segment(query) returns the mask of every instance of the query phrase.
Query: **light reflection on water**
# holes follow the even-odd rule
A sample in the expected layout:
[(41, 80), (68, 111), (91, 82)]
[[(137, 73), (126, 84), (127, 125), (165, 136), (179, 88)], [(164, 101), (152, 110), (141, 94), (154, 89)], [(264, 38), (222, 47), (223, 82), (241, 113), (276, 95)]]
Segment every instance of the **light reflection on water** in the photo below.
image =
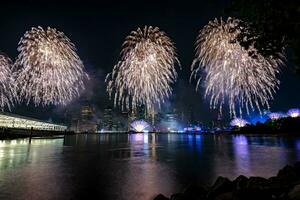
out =
[(237, 136), (233, 138), (233, 142), (234, 154), (236, 160), (235, 164), (236, 168), (240, 170), (241, 172), (241, 174), (250, 174), (251, 172), (250, 168), (248, 167), (251, 166), (251, 165), (249, 157), (249, 150), (248, 141), (246, 137), (244, 136)]
[(219, 136), (172, 134), (109, 134), (100, 135), (81, 135), (69, 136), (62, 139), (33, 139), (30, 145), (28, 139), (5, 141), (0, 141), (0, 199), (84, 199), (96, 196), (99, 199), (150, 199), (158, 193), (169, 195), (183, 189), (188, 183), (193, 182), (200, 184), (211, 184), (218, 175), (226, 176), (232, 179), (241, 174), (249, 176), (260, 176), (269, 177), (275, 175), (280, 168), (287, 164), (292, 164), (300, 159), (300, 139), (291, 137), (269, 137)]

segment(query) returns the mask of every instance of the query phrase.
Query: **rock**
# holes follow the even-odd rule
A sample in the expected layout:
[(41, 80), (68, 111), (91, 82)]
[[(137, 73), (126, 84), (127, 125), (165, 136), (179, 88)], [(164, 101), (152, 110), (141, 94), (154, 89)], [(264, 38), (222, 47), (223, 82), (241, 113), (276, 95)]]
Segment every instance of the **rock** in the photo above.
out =
[(296, 172), (298, 177), (300, 177), (300, 162), (298, 162), (294, 164), (294, 168)]
[(189, 200), (184, 198), (184, 194), (182, 193), (178, 193), (171, 195), (171, 199), (169, 200)]
[(266, 186), (267, 188), (270, 182), (268, 181), (270, 180), (260, 177), (250, 177), (247, 182), (247, 183), (246, 187), (252, 189), (257, 188), (264, 189)]
[(183, 195), (184, 193), (184, 198), (191, 200), (195, 200), (202, 199), (206, 198), (208, 191), (203, 187), (196, 187), (198, 186), (191, 184), (193, 185), (188, 186), (184, 192)]
[(236, 178), (233, 182), (234, 188), (235, 190), (239, 190), (245, 188), (246, 188), (248, 180), (248, 178), (242, 175), (240, 175), (240, 176)]
[(292, 200), (300, 200), (300, 185), (297, 185), (295, 186), (294, 187), (288, 194), (288, 197)]
[(287, 194), (291, 189), (291, 187), (294, 183), (292, 185), (290, 184), (285, 184), (280, 181), (278, 177), (272, 177), (268, 179), (270, 183), (269, 184), (269, 189), (273, 196), (274, 195), (276, 197), (280, 197), (280, 199), (285, 199), (285, 196), (287, 196)]
[(270, 200), (272, 199), (272, 195), (269, 185), (270, 187), (270, 181), (267, 179), (260, 177), (250, 177), (248, 180), (246, 177), (240, 176), (234, 181), (236, 184), (236, 189), (233, 194), (233, 199), (238, 200), (248, 200), (259, 199)]
[(157, 195), (154, 199), (155, 200), (168, 200), (170, 199), (161, 194)]
[(286, 187), (282, 186), (278, 178), (279, 177), (271, 177), (267, 180), (269, 181), (268, 189), (271, 194), (276, 197), (278, 197), (282, 196), (282, 194), (287, 192), (288, 191)]
[(294, 167), (294, 171), (295, 171), (297, 178), (296, 176), (297, 180), (297, 182), (296, 180), (297, 184), (300, 184), (300, 162), (296, 162), (298, 163), (295, 163)]
[(244, 188), (246, 189), (239, 190), (234, 193), (234, 199), (237, 200), (257, 200), (261, 199), (266, 200), (272, 200), (273, 198), (272, 194), (270, 194), (268, 190), (265, 190), (257, 188)]
[(216, 197), (215, 200), (232, 200), (233, 198), (233, 192), (226, 192), (228, 193), (224, 193)]
[(208, 192), (208, 197), (209, 199), (213, 199), (219, 195), (227, 192), (231, 192), (233, 189), (233, 182), (232, 182), (227, 178), (219, 176), (216, 181), (212, 187), (211, 188), (209, 194)]
[[(193, 185), (188, 186), (184, 192), (175, 194), (171, 196), (170, 200), (202, 200), (206, 199), (213, 200), (254, 200), (258, 199), (271, 200), (277, 199), (284, 200), (300, 200), (300, 161), (293, 166), (288, 165), (286, 166), (278, 172), (277, 176), (271, 177), (267, 179), (260, 177), (252, 177), (248, 178), (242, 175), (238, 177), (233, 181), (231, 181), (227, 178), (223, 177), (218, 177), (214, 184), (207, 190), (206, 188)], [(154, 200), (168, 200), (168, 198), (162, 195), (158, 195)]]
[(271, 177), (268, 179), (270, 183), (274, 183), (278, 184), (279, 182), (279, 181), (278, 177), (274, 176), (272, 177)]
[(277, 176), (279, 180), (282, 184), (291, 184), (293, 182), (297, 181), (298, 177), (296, 172), (296, 168), (289, 165), (286, 166), (278, 172)]

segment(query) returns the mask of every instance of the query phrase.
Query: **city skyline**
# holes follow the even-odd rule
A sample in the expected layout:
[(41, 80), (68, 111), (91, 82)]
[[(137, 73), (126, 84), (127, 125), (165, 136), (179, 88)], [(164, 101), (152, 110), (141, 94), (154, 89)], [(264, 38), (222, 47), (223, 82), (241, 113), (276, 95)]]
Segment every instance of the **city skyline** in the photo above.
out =
[(300, 198), (300, 0), (207, 0), (183, 1), (172, 0), (60, 1), (25, 0), (20, 2), (12, 0), (2, 2), (0, 16), (1, 29), (0, 34), (0, 200), (30, 199), (35, 200), (53, 199), (150, 200), (213, 200), (232, 199), (236, 200), (269, 199), (295, 200)]
[[(3, 30), (0, 35), (2, 45), (1, 50), (7, 53), (11, 58), (15, 58), (17, 55), (16, 47), (20, 37), (33, 26), (54, 27), (63, 32), (69, 37), (76, 46), (79, 54), (91, 78), (86, 84), (87, 89), (78, 100), (65, 107), (58, 106), (42, 107), (37, 108), (32, 105), (27, 106), (21, 105), (12, 109), (12, 112), (19, 114), (25, 114), (31, 117), (35, 117), (46, 120), (50, 118), (59, 121), (64, 118), (63, 114), (68, 110), (76, 109), (82, 99), (88, 99), (96, 108), (99, 113), (103, 112), (104, 108), (108, 106), (112, 107), (112, 101), (110, 101), (106, 92), (106, 86), (104, 82), (106, 74), (110, 72), (119, 58), (119, 53), (124, 39), (130, 32), (140, 26), (148, 25), (159, 26), (162, 30), (166, 32), (175, 43), (179, 59), (181, 62), (181, 69), (177, 67), (178, 75), (179, 73), (178, 81), (172, 85), (174, 91), (172, 96), (162, 107), (165, 112), (174, 108), (187, 114), (191, 109), (195, 111), (195, 117), (201, 121), (209, 121), (216, 118), (218, 112), (209, 109), (209, 102), (203, 98), (204, 90), (200, 88), (200, 92), (195, 91), (195, 82), (189, 83), (189, 79), (190, 69), (194, 54), (194, 50), (193, 46), (198, 32), (208, 21), (220, 16), (227, 16), (224, 10), (228, 5), (228, 1), (218, 1), (214, 2), (203, 2), (184, 5), (177, 3), (167, 2), (144, 6), (136, 4), (136, 2), (120, 4), (115, 6), (111, 3), (95, 6), (91, 3), (82, 4), (74, 4), (73, 9), (68, 9), (69, 4), (63, 3), (59, 6), (53, 5), (46, 6), (32, 2), (28, 4), (21, 4), (15, 8), (14, 13), (8, 12), (12, 8), (12, 4), (6, 3), (7, 11), (1, 13), (2, 19)], [(297, 83), (299, 76), (292, 71), (293, 67), (291, 63), (288, 63), (287, 67), (282, 68), (282, 72), (279, 78), (281, 82), (280, 88), (271, 104), (271, 111), (284, 111), (292, 107), (299, 107), (300, 94), (295, 93), (300, 87)], [(23, 16), (28, 12), (32, 13), (26, 17)], [(224, 117), (230, 118), (225, 113)]]

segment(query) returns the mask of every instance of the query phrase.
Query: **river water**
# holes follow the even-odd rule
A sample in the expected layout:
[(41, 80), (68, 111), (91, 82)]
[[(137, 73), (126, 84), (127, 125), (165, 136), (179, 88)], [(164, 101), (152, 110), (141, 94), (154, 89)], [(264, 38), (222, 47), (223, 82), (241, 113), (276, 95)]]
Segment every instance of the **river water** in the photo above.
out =
[(76, 199), (149, 200), (159, 193), (169, 196), (173, 193), (179, 192), (190, 183), (205, 184), (212, 184), (217, 176), (224, 176), (233, 179), (239, 175), (268, 177), (276, 175), (277, 171), (287, 164), (293, 164), (300, 159), (300, 138), (294, 137), (268, 137), (217, 135), (155, 134), (101, 134), (97, 135), (76, 135), (58, 139), (32, 139), (30, 144), (28, 139), (24, 139), (0, 141), (0, 199), (31, 199), (35, 200), (50, 199)]

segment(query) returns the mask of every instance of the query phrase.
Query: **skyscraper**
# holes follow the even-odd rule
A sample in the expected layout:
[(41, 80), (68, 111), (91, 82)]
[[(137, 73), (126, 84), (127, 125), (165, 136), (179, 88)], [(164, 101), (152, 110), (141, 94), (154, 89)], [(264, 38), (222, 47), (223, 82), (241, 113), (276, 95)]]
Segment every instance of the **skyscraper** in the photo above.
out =
[(108, 107), (104, 109), (103, 118), (103, 124), (102, 128), (106, 131), (111, 131), (113, 127), (113, 113), (112, 108), (111, 108)]
[(86, 132), (95, 133), (97, 130), (97, 118), (94, 113), (94, 109), (93, 108), (87, 100), (85, 100), (81, 102), (80, 110), (76, 112), (77, 114), (72, 117), (71, 127), (70, 129), (76, 132)]

